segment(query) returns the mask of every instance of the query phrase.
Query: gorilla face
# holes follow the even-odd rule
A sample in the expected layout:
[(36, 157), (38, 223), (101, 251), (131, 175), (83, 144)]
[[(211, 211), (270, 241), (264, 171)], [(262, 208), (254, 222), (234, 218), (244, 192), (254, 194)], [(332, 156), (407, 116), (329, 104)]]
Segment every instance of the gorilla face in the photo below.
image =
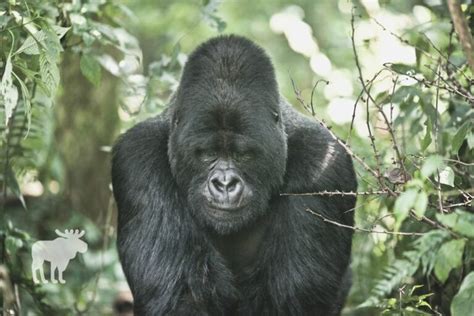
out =
[(266, 211), (270, 197), (277, 192), (284, 176), (286, 161), (286, 137), (281, 124), (277, 105), (259, 103), (258, 99), (249, 96), (227, 104), (217, 102), (213, 105), (208, 99), (204, 104), (194, 99), (195, 104), (189, 107), (194, 110), (177, 112), (173, 118), (175, 123), (170, 136), (169, 156), (174, 176), (181, 191), (186, 198), (189, 207), (200, 224), (222, 234), (234, 232), (253, 222)]
[(168, 153), (171, 169), (181, 194), (186, 200), (197, 222), (222, 234), (234, 232), (253, 222), (266, 211), (270, 197), (275, 194), (282, 183), (285, 172), (287, 154), (286, 135), (280, 118), (279, 95), (272, 64), (266, 54), (258, 47), (242, 39), (236, 38), (226, 43), (217, 39), (208, 41), (191, 54), (184, 69), (174, 104), (171, 108), (171, 129), (168, 147)]

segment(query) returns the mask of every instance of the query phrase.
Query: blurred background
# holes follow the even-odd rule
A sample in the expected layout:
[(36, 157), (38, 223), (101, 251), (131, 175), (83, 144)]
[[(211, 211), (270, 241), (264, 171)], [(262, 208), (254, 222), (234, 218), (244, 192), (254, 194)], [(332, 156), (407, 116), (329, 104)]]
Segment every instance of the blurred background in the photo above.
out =
[[(9, 0), (0, 3), (0, 124), (1, 140), (0, 167), (1, 201), (0, 234), (0, 307), (5, 315), (128, 315), (131, 300), (115, 249), (115, 208), (110, 185), (110, 149), (118, 135), (138, 122), (162, 112), (178, 83), (180, 74), (188, 54), (200, 43), (216, 35), (233, 33), (245, 36), (262, 46), (272, 58), (282, 94), (301, 112), (323, 121), (351, 149), (359, 179), (359, 192), (353, 248), (353, 286), (343, 315), (474, 315), (473, 241), (474, 237), (473, 190), (473, 113), (474, 95), (472, 90), (473, 52), (462, 45), (471, 41), (474, 9), (470, 1), (416, 0), (249, 1), (245, 0), (205, 1), (98, 0), (47, 1), (43, 0)], [(57, 237), (55, 229), (62, 231), (72, 228), (84, 230), (88, 251), (71, 260), (64, 274), (66, 284), (33, 284), (31, 271), (31, 245), (38, 240), (51, 240)]]

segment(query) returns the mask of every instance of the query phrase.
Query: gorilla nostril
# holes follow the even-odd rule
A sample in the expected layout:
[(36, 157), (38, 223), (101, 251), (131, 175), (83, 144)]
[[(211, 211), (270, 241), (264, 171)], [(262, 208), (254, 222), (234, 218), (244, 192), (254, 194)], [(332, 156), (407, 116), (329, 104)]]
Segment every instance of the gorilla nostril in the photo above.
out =
[(217, 191), (222, 192), (225, 190), (225, 184), (220, 181), (218, 177), (213, 177), (211, 180), (212, 187), (217, 190)]
[(243, 191), (243, 185), (242, 181), (238, 175), (233, 170), (229, 169), (230, 170), (216, 170), (209, 180), (209, 191), (214, 199), (222, 201), (226, 200), (233, 203), (240, 199), (240, 197)]

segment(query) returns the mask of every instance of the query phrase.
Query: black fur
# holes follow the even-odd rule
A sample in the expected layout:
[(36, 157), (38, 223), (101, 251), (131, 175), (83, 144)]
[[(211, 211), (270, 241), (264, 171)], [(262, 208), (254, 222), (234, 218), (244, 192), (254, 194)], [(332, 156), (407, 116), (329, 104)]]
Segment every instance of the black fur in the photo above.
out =
[[(113, 151), (112, 183), (119, 211), (118, 222), (118, 248), (121, 262), (135, 299), (135, 315), (339, 315), (350, 285), (349, 268), (352, 232), (321, 221), (305, 209), (311, 209), (341, 223), (353, 225), (354, 197), (282, 196), (282, 192), (294, 193), (327, 190), (355, 190), (357, 185), (351, 159), (320, 124), (297, 113), (279, 95), (272, 64), (264, 52), (252, 42), (238, 36), (221, 36), (204, 43), (192, 53), (185, 67), (177, 94), (166, 111), (160, 115), (137, 125), (121, 136)], [(214, 164), (221, 160), (231, 164), (242, 179), (246, 190), (234, 211), (217, 211), (212, 208), (207, 188)]]

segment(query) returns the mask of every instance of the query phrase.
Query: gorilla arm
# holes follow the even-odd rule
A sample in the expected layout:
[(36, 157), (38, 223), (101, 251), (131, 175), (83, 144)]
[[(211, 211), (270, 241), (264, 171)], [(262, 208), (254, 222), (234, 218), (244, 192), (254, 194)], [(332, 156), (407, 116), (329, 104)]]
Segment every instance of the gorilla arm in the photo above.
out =
[[(331, 315), (339, 313), (350, 285), (348, 269), (350, 258), (352, 231), (324, 222), (307, 211), (309, 209), (320, 214), (329, 219), (349, 225), (353, 225), (353, 208), (355, 204), (355, 197), (327, 196), (281, 196), (273, 201), (272, 207), (279, 219), (275, 221), (281, 227), (272, 227), (274, 233), (268, 251), (274, 255), (268, 263), (275, 274), (271, 279), (270, 288), (274, 301), (281, 302), (280, 309), (284, 310), (289, 306), (293, 307), (287, 313), (306, 315), (310, 311), (317, 311), (317, 315)], [(326, 190), (356, 191), (357, 185), (350, 157), (321, 124), (298, 113), (282, 100), (282, 117), (288, 137), (288, 161), (284, 187), (281, 193), (305, 193), (318, 192)], [(287, 287), (285, 291), (279, 291), (283, 286)], [(281, 262), (276, 256), (281, 256)]]
[(118, 237), (117, 244), (121, 263), (135, 299), (134, 308), (136, 315), (189, 314), (198, 315), (219, 309), (218, 303), (226, 303), (234, 298), (233, 290), (230, 280), (231, 276), (219, 257), (215, 257), (215, 252), (199, 233), (186, 209), (185, 199), (179, 197), (179, 191), (171, 174), (167, 153), (167, 146), (169, 131), (168, 115), (166, 112), (157, 117), (138, 124), (123, 135), (114, 147), (112, 166), (112, 177), (113, 189), (118, 208)]

